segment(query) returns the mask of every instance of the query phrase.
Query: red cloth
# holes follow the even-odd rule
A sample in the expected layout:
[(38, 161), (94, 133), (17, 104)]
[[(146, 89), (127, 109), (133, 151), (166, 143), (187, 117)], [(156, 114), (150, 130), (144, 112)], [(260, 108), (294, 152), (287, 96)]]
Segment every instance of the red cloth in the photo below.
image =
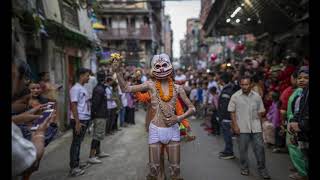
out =
[(290, 86), (288, 87), (284, 90), (280, 96), (281, 105), (280, 109), (283, 110), (287, 111), (285, 110), (287, 110), (288, 102), (289, 98), (294, 91), (295, 90), (291, 87), (293, 86)]
[(289, 66), (287, 66), (279, 75), (279, 77), (278, 77), (280, 81), (287, 80), (288, 78), (290, 82), (290, 77), (292, 73), (296, 70), (296, 67), (291, 65)]
[(279, 85), (279, 90), (281, 94), (285, 89), (289, 87), (291, 83), (291, 81), (290, 81), (292, 73), (297, 69), (295, 68), (297, 67), (289, 65), (291, 66), (288, 66), (280, 73), (278, 78), (281, 82), (280, 87)]
[(277, 84), (273, 83), (270, 85), (268, 92), (269, 90), (269, 92), (272, 91), (279, 91), (279, 86)]

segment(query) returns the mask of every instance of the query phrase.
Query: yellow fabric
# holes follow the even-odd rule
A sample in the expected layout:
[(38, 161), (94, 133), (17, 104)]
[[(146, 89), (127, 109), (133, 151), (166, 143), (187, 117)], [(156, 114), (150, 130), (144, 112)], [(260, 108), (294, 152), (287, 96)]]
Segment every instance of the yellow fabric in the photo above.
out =
[(91, 26), (95, 29), (106, 29), (106, 26), (103, 25), (99, 23), (95, 23)]

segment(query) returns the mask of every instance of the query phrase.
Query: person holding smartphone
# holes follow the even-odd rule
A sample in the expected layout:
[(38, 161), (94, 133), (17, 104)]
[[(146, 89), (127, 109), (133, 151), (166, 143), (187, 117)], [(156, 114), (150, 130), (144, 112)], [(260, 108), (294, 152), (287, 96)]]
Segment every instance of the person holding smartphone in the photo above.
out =
[[(49, 102), (49, 99), (46, 98), (42, 96), (42, 91), (39, 83), (35, 81), (30, 81), (29, 86), (28, 84), (28, 89), (30, 92), (29, 96), (25, 103), (26, 103), (26, 105), (24, 111), (35, 111), (34, 114), (41, 115), (44, 117), (40, 118), (39, 118), (34, 121), (30, 121), (21, 123), (17, 123), (23, 134), (24, 138), (28, 139), (29, 141), (31, 138), (31, 130), (36, 128), (40, 124), (48, 117), (49, 110), (52, 111), (55, 109), (56, 103), (54, 102)], [(53, 138), (57, 132), (58, 128), (56, 123), (51, 123), (49, 127), (49, 129), (46, 133), (46, 140), (45, 145), (47, 146), (49, 143)]]
[[(24, 138), (21, 131), (16, 124), (31, 122), (41, 117), (36, 113), (42, 110), (40, 105), (28, 111), (12, 116), (11, 120), (12, 122), (12, 138), (11, 142), (12, 146), (12, 179), (16, 179), (20, 176), (24, 176), (24, 179), (28, 179), (33, 171), (38, 169), (39, 162), (43, 155), (45, 145), (44, 141), (45, 137), (44, 135), (48, 128), (50, 123), (55, 120), (55, 114), (53, 114), (44, 121), (32, 135), (30, 141)], [(25, 86), (24, 79), (30, 78), (30, 68), (26, 62), (15, 58), (12, 62), (12, 97), (18, 94), (23, 90)]]

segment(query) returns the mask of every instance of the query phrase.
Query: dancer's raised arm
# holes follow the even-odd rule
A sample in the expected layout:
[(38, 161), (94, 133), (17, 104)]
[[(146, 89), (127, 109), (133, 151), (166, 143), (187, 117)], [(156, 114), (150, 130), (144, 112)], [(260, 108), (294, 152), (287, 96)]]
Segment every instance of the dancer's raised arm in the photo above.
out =
[(118, 81), (120, 87), (122, 92), (136, 92), (145, 91), (149, 90), (149, 83), (147, 80), (146, 82), (142, 84), (129, 86), (125, 81), (122, 74), (120, 70), (119, 62), (114, 62), (112, 65), (113, 72), (116, 72), (117, 77)]

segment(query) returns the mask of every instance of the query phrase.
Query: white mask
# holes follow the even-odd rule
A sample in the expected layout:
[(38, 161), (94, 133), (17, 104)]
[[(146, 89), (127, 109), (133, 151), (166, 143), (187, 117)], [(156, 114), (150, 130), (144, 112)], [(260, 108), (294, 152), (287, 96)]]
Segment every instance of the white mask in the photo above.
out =
[(168, 78), (171, 74), (172, 76), (173, 68), (173, 67), (170, 61), (170, 59), (168, 55), (166, 54), (162, 54), (158, 55), (154, 55), (151, 62), (151, 71), (153, 76), (157, 79), (163, 79)]

